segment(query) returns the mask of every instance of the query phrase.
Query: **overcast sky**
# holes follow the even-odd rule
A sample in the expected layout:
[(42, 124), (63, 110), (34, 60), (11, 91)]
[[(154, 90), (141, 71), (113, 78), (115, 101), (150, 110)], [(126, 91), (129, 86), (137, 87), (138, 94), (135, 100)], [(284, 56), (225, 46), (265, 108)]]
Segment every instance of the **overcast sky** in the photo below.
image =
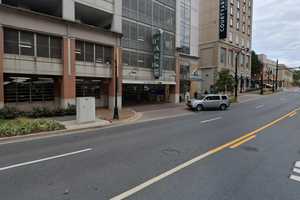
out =
[(262, 53), (266, 54), (269, 58), (274, 59), (278, 58), (280, 62), (291, 66), (292, 67), (296, 66), (300, 66), (300, 0), (254, 0), (254, 7), (253, 42), (253, 49), (258, 53)]

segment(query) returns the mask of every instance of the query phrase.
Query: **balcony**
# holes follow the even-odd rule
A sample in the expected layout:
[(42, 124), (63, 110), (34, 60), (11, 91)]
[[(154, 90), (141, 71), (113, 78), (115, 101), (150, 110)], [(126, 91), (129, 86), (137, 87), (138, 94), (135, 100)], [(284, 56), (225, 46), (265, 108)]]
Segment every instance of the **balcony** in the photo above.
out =
[(113, 14), (99, 9), (95, 7), (88, 6), (84, 4), (78, 3), (76, 1), (75, 6), (75, 18), (77, 22), (94, 26), (110, 30), (113, 22)]
[(45, 14), (57, 17), (62, 17), (62, 0), (50, 0), (52, 1), (46, 0), (2, 0), (2, 4), (4, 4), (15, 7), (20, 8), (31, 11)]

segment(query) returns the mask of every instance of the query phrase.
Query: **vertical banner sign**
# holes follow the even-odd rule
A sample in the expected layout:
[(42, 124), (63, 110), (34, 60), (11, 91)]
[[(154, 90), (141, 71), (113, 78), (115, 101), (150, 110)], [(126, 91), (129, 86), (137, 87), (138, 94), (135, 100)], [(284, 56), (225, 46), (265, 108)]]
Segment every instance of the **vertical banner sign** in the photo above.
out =
[(228, 13), (228, 0), (220, 0), (219, 17), (219, 39), (226, 39), (227, 37), (227, 29)]
[(161, 75), (162, 62), (163, 52), (163, 32), (164, 31), (160, 30), (158, 32), (153, 35), (153, 67), (154, 75), (155, 79), (159, 79)]

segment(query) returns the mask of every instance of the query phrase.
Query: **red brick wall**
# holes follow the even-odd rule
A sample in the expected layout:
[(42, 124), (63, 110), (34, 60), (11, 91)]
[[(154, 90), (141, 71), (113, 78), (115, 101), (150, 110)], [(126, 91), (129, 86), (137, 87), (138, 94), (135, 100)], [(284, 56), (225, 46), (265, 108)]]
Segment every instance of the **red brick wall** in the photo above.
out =
[[(63, 40), (63, 75), (61, 87), (61, 98), (66, 99), (75, 99), (76, 97), (76, 77), (75, 58), (75, 39), (71, 39), (65, 38)], [(70, 51), (68, 50), (69, 48), (70, 46)]]

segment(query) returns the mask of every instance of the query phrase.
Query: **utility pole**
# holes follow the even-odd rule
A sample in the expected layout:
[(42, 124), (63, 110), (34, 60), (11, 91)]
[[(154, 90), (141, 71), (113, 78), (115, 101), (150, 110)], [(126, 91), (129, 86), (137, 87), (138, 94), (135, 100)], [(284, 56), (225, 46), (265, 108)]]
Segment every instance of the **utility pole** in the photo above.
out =
[(238, 64), (239, 52), (240, 51), (236, 52), (236, 56), (235, 71), (235, 99), (237, 102), (238, 98)]
[(119, 49), (117, 49), (115, 53), (114, 60), (115, 69), (114, 70), (115, 74), (114, 72), (115, 80), (115, 97), (114, 101), (115, 99), (114, 112), (113, 119), (117, 119), (118, 121), (119, 117), (118, 100), (118, 89), (119, 91), (118, 86), (119, 88), (118, 83), (118, 64), (119, 64), (118, 60), (119, 52), (118, 54)]
[(279, 66), (279, 62), (277, 58), (276, 71), (276, 75), (275, 82), (276, 80), (275, 85), (276, 85), (275, 88), (276, 92), (278, 89), (278, 76)]
[(261, 81), (260, 86), (261, 90), (260, 94), (263, 95), (264, 93), (264, 67), (262, 63), (261, 66)]

